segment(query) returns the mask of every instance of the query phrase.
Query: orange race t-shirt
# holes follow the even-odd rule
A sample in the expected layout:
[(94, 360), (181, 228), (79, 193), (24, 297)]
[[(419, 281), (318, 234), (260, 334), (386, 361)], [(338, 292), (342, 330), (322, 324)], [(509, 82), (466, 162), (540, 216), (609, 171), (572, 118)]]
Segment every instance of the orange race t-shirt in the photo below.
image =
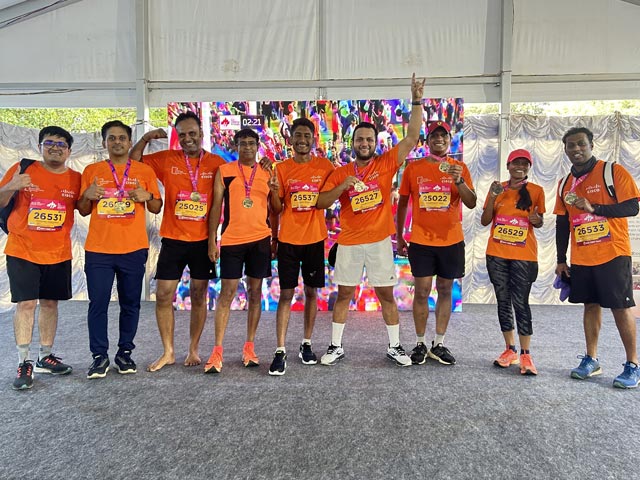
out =
[(151, 167), (164, 187), (165, 191), (164, 211), (160, 231), (161, 237), (189, 242), (200, 241), (208, 238), (208, 219), (213, 197), (213, 186), (216, 173), (220, 165), (226, 162), (220, 157), (205, 151), (201, 160), (197, 158), (188, 158), (192, 173), (195, 177), (197, 169), (197, 195), (193, 195), (193, 187), (183, 151), (167, 150), (143, 156), (142, 161)]
[[(38, 161), (29, 166), (24, 173), (30, 174), (32, 186), (17, 192), (15, 206), (8, 219), (9, 233), (5, 248), (5, 254), (39, 264), (55, 264), (72, 259), (72, 253), (70, 233), (74, 223), (74, 211), (80, 192), (81, 174), (69, 168), (64, 173), (58, 174), (51, 172), (44, 167), (42, 162)], [(19, 168), (19, 162), (9, 169), (0, 183), (0, 187), (8, 183)]]
[[(367, 186), (363, 192), (357, 192), (353, 187), (341, 193), (339, 200), (341, 205), (340, 214), (340, 222), (341, 232), (338, 238), (338, 243), (342, 245), (354, 245), (378, 242), (392, 235), (395, 231), (391, 203), (391, 186), (396, 173), (400, 167), (397, 161), (398, 157), (398, 146), (374, 158), (366, 168), (360, 170), (366, 172), (361, 181)], [(330, 175), (321, 191), (329, 191), (341, 184), (349, 176), (355, 176), (355, 161), (338, 168)]]
[(268, 184), (270, 176), (259, 164), (255, 164), (255, 174), (250, 192), (250, 198), (253, 205), (249, 208), (245, 208), (242, 203), (246, 196), (243, 178), (238, 167), (242, 167), (246, 181), (250, 182), (252, 167), (243, 166), (236, 161), (219, 166), (219, 171), (225, 188), (224, 197), (224, 205), (222, 230), (220, 246), (240, 245), (260, 240), (271, 235), (269, 220), (268, 198), (270, 191)]
[[(458, 187), (454, 184), (451, 176), (439, 170), (439, 163), (429, 161), (425, 158), (410, 162), (403, 173), (399, 191), (400, 195), (411, 197), (412, 205), (412, 229), (410, 237), (410, 241), (417, 244), (431, 246), (447, 246), (456, 244), (464, 240), (462, 226), (461, 203)], [(447, 156), (447, 163), (460, 165), (463, 169), (462, 175), (468, 188), (473, 190), (473, 185), (469, 171), (465, 163)]]
[[(126, 211), (122, 213), (113, 211), (113, 204), (116, 198), (114, 192), (117, 188), (109, 165), (105, 160), (87, 166), (82, 174), (82, 193), (92, 184), (95, 178), (98, 185), (104, 187), (107, 193), (100, 201), (93, 201), (90, 223), (84, 250), (97, 253), (116, 254), (128, 253), (149, 247), (146, 225), (146, 203), (131, 201), (126, 194), (123, 200), (126, 205)], [(125, 191), (130, 191), (136, 188), (138, 181), (142, 188), (153, 194), (155, 198), (159, 198), (160, 194), (156, 176), (150, 166), (132, 160), (127, 181), (125, 185)], [(123, 178), (126, 164), (114, 165), (120, 183)]]
[[(558, 215), (569, 214), (571, 237), (571, 264), (587, 266), (601, 265), (619, 256), (631, 256), (631, 250), (627, 218), (607, 218), (588, 213), (564, 202), (564, 197), (572, 188), (574, 177), (570, 176), (563, 189), (560, 197), (556, 192), (556, 203), (553, 212)], [(599, 160), (593, 170), (587, 174), (584, 180), (576, 184), (574, 191), (579, 197), (583, 197), (593, 204), (610, 205), (617, 202), (608, 194), (603, 178), (604, 161)], [(632, 176), (620, 164), (615, 164), (613, 169), (614, 183), (617, 201), (621, 202), (640, 197), (640, 193)]]
[[(516, 205), (519, 198), (519, 189), (506, 189), (496, 197), (494, 205), (494, 213), (491, 226), (491, 230), (485, 254), (510, 260), (537, 261), (537, 242), (535, 231), (528, 218), (530, 212), (517, 209)], [(544, 190), (538, 185), (528, 182), (526, 186), (532, 201), (531, 212), (537, 207), (540, 215), (546, 212), (545, 205)], [(488, 202), (488, 196), (484, 204), (485, 209)]]
[(283, 210), (280, 216), (279, 240), (286, 243), (300, 245), (306, 245), (318, 242), (327, 238), (327, 230), (324, 215), (324, 211), (316, 208), (317, 197), (327, 178), (335, 169), (329, 160), (319, 157), (312, 157), (308, 163), (300, 164), (295, 162), (293, 158), (287, 159), (281, 163), (276, 164), (276, 170), (280, 187), (279, 195), (283, 200)]

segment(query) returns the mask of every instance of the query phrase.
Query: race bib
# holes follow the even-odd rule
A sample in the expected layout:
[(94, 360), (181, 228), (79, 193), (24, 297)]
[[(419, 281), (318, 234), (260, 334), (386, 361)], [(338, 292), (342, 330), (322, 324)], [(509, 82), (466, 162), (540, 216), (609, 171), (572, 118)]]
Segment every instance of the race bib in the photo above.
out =
[(382, 197), (378, 183), (374, 181), (365, 183), (365, 189), (361, 192), (357, 192), (352, 186), (348, 192), (352, 209), (354, 213), (363, 213), (381, 207), (383, 202)]
[(451, 202), (451, 184), (424, 183), (419, 183), (419, 208), (431, 211), (437, 210), (442, 211), (448, 210)]
[[(195, 195), (190, 191), (180, 191), (177, 196), (175, 207), (175, 215), (180, 220), (197, 221), (201, 222), (205, 221), (208, 210), (207, 200), (209, 196), (205, 193), (199, 193)], [(199, 200), (193, 200), (193, 198), (199, 198)]]
[(611, 240), (610, 227), (607, 219), (604, 217), (589, 213), (584, 213), (572, 218), (572, 224), (574, 228), (574, 234), (577, 245), (583, 246), (610, 241)]
[(498, 215), (496, 218), (493, 236), (494, 241), (504, 244), (521, 247), (524, 247), (527, 239), (529, 228), (529, 218), (502, 215)]
[(97, 210), (98, 216), (108, 218), (127, 218), (135, 216), (135, 202), (127, 197), (123, 197), (120, 201), (118, 198), (118, 190), (114, 188), (105, 188), (104, 197), (98, 201)]
[(289, 186), (292, 211), (297, 212), (310, 211), (315, 209), (319, 192), (317, 184), (301, 182), (292, 182)]
[(27, 224), (29, 230), (42, 231), (56, 231), (61, 230), (66, 218), (66, 204), (61, 201), (48, 199), (32, 198), (30, 202), (29, 209), (28, 220)]

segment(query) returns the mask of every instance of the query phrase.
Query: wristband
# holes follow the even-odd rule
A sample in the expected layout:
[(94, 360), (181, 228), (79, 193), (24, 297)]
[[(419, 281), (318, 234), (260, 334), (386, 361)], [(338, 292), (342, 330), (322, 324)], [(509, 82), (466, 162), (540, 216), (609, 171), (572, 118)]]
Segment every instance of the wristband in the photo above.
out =
[(410, 103), (414, 106), (419, 106), (423, 104), (422, 100), (417, 100), (419, 101), (413, 101)]

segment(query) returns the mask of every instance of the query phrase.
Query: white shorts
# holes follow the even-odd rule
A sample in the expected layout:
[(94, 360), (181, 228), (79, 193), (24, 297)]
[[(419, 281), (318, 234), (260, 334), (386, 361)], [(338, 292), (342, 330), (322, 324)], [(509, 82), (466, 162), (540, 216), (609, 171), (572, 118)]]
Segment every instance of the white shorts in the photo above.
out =
[(356, 245), (338, 245), (333, 281), (336, 285), (355, 286), (361, 284), (363, 272), (366, 268), (369, 285), (375, 287), (396, 286), (397, 280), (391, 237), (387, 238), (378, 242)]

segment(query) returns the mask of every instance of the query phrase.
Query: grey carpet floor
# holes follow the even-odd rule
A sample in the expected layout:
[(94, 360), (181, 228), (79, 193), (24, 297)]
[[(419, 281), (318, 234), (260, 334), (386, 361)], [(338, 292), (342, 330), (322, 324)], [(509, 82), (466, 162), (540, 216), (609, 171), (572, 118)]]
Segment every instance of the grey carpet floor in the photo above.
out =
[[(203, 375), (201, 367), (182, 367), (188, 343), (188, 312), (176, 312), (177, 364), (152, 374), (143, 369), (161, 353), (152, 303), (144, 303), (134, 356), (140, 368), (137, 375), (120, 375), (112, 370), (104, 380), (86, 380), (89, 363), (85, 302), (62, 303), (55, 352), (76, 369), (67, 377), (36, 375), (34, 389), (17, 393), (10, 388), (17, 361), (10, 314), (0, 316), (0, 479), (79, 479), (408, 479), (431, 478), (443, 479), (510, 478), (597, 479), (638, 478), (637, 457), (640, 392), (612, 389), (612, 379), (621, 371), (624, 355), (611, 313), (605, 312), (600, 347), (604, 375), (587, 381), (572, 380), (568, 375), (584, 348), (580, 307), (568, 306), (534, 306), (533, 357), (540, 373), (537, 377), (522, 377), (515, 366), (502, 371), (491, 364), (504, 347), (493, 305), (464, 305), (463, 313), (452, 315), (446, 342), (459, 363), (451, 368), (428, 361), (425, 365), (399, 368), (385, 358), (386, 333), (380, 314), (351, 312), (344, 336), (346, 358), (335, 367), (303, 366), (296, 357), (302, 333), (301, 313), (293, 313), (288, 338), (288, 370), (283, 378), (266, 375), (275, 343), (275, 313), (264, 313), (255, 346), (262, 365), (250, 370), (240, 364), (246, 312), (233, 312), (225, 341), (225, 363), (221, 375)], [(321, 355), (330, 341), (330, 313), (319, 313), (314, 339), (315, 350)], [(411, 313), (402, 313), (401, 337), (408, 350), (415, 346)], [(210, 313), (199, 353), (205, 361), (213, 345), (213, 317)], [(110, 332), (112, 344), (117, 344), (117, 306), (112, 304)], [(433, 335), (432, 318), (427, 333)]]

